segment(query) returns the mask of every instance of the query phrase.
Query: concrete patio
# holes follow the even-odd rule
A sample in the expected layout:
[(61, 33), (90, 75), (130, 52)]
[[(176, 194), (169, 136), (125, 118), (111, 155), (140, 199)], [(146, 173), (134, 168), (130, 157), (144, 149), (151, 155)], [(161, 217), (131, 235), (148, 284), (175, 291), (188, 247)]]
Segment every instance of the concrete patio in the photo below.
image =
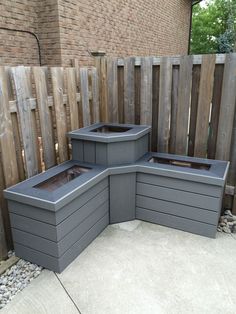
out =
[(46, 270), (25, 289), (14, 298), (1, 312), (13, 314), (42, 314), (46, 313), (53, 314), (65, 313), (100, 314), (182, 314), (188, 313), (195, 314), (216, 313), (232, 314), (236, 313), (236, 296), (235, 292), (236, 274), (236, 265), (235, 261), (236, 253), (236, 236), (218, 233), (215, 240), (136, 220), (131, 222), (110, 226), (60, 275)]

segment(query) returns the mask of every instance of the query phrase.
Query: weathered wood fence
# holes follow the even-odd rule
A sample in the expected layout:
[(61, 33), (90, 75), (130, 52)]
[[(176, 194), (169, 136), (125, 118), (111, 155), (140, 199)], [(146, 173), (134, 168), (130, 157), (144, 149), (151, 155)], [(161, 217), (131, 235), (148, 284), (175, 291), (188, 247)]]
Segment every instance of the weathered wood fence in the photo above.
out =
[[(233, 197), (236, 183), (236, 125), (235, 110), (236, 88), (236, 54), (229, 55), (212, 55), (198, 56), (127, 58), (123, 59), (105, 58), (96, 58), (95, 67), (85, 68), (73, 67), (69, 68), (25, 67), (0, 67), (0, 214), (0, 258), (6, 255), (7, 250), (11, 245), (11, 236), (7, 208), (2, 193), (3, 189), (53, 166), (70, 158), (70, 144), (65, 135), (69, 131), (99, 121), (144, 124), (152, 125), (152, 136), (151, 140), (152, 150), (203, 157), (231, 160), (227, 191)], [(226, 205), (236, 208), (236, 201)]]

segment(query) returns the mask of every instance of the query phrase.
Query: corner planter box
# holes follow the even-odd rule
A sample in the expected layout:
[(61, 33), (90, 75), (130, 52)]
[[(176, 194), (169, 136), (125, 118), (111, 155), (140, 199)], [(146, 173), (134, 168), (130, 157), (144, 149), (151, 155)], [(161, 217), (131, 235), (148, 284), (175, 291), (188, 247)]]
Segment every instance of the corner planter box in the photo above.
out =
[(60, 165), (5, 190), (5, 196), (8, 200), (14, 244), (16, 255), (55, 271), (60, 272), (83, 251), (88, 245), (109, 223), (117, 223), (129, 220), (139, 219), (179, 229), (208, 237), (215, 237), (218, 222), (229, 163), (228, 162), (154, 153), (148, 153), (150, 127), (142, 126), (110, 124), (97, 124), (68, 134), (72, 141), (73, 160)]
[(149, 139), (150, 127), (137, 125), (123, 124), (110, 124), (98, 123), (91, 126), (80, 129), (69, 133), (68, 135), (71, 139), (72, 143), (72, 158), (75, 160), (92, 163), (108, 166), (129, 163), (133, 163), (144, 155), (149, 149)]
[(221, 212), (222, 200), (228, 166), (229, 162), (187, 157), (168, 154), (149, 153), (139, 162), (140, 170), (137, 174), (136, 203), (136, 218), (155, 223), (214, 238), (216, 234), (219, 217)]
[(61, 272), (109, 223), (109, 200), (108, 179), (103, 168), (94, 165), (80, 164), (74, 161), (70, 161), (53, 168), (41, 174), (31, 178), (5, 191), (5, 195), (8, 200), (14, 244), (16, 255), (41, 265), (57, 272)]

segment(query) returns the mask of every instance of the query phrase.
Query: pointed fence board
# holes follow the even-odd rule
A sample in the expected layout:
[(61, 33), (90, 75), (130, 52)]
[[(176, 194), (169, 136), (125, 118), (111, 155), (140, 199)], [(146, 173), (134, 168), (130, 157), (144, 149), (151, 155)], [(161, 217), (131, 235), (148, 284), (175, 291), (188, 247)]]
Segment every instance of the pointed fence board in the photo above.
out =
[(41, 132), (42, 136), (43, 154), (45, 166), (46, 170), (55, 165), (56, 161), (55, 148), (53, 134), (53, 129), (51, 115), (49, 107), (47, 86), (46, 73), (45, 69), (41, 67), (34, 67), (33, 69), (35, 84), (37, 100), (39, 114), (40, 120), (39, 118)]
[(99, 71), (100, 85), (100, 109), (100, 120), (103, 122), (108, 122), (108, 108), (107, 89), (107, 59), (105, 58), (95, 58), (99, 60), (96, 61)]
[(178, 89), (178, 105), (176, 123), (176, 146), (175, 153), (184, 155), (188, 154), (187, 153), (188, 131), (189, 123), (190, 97), (191, 98), (192, 74), (192, 67), (193, 65), (192, 56), (183, 56), (180, 60), (179, 84)]
[(88, 69), (86, 68), (80, 68), (80, 75), (81, 93), (81, 98), (83, 117), (83, 126), (85, 127), (90, 125), (91, 123), (90, 109), (89, 98), (89, 94), (88, 75)]
[(117, 59), (113, 58), (108, 58), (107, 61), (107, 87), (108, 107), (108, 116), (109, 122), (116, 123), (118, 123), (118, 82), (117, 63)]
[(58, 141), (58, 150), (59, 158), (60, 162), (65, 162), (68, 158), (68, 150), (67, 139), (65, 135), (67, 132), (66, 115), (66, 111), (63, 99), (63, 68), (61, 67), (52, 67), (51, 70), (52, 83), (53, 91), (54, 106), (56, 119), (57, 139)]
[(92, 89), (92, 99), (93, 117), (93, 122), (95, 123), (100, 122), (99, 109), (99, 83), (97, 69), (94, 67), (92, 67), (91, 71)]
[(124, 61), (124, 122), (129, 124), (134, 124), (135, 122), (135, 85), (134, 70), (135, 72), (134, 63), (134, 58), (130, 57), (132, 58), (125, 58)]
[(140, 124), (146, 125), (150, 125), (151, 127), (152, 121), (152, 74), (153, 58), (151, 57), (145, 57), (141, 58), (141, 93), (140, 114)]
[(214, 75), (215, 65), (215, 59), (216, 61), (215, 55), (207, 55), (203, 56), (201, 69), (201, 73), (199, 91), (198, 104), (196, 124), (195, 139), (194, 152), (194, 156), (206, 158), (207, 156), (207, 146), (208, 142), (210, 110), (211, 106), (213, 90)]
[(232, 134), (234, 117), (235, 111), (236, 89), (236, 54), (230, 54), (226, 56), (226, 61), (224, 71), (222, 91), (220, 110), (219, 123), (218, 128), (216, 150), (216, 159), (225, 160), (229, 160)]
[(159, 100), (158, 123), (158, 137), (157, 135), (158, 140), (157, 151), (160, 152), (167, 153), (169, 148), (170, 126), (171, 99), (172, 81), (172, 64), (169, 58), (162, 57), (160, 65), (160, 83)]
[(74, 130), (79, 129), (79, 107), (77, 101), (77, 92), (76, 73), (76, 69), (74, 68), (66, 68), (67, 87), (68, 99), (68, 103), (70, 110), (70, 114), (71, 130)]
[(17, 107), (18, 117), (21, 127), (22, 138), (24, 150), (25, 165), (27, 176), (28, 178), (38, 173), (38, 164), (37, 143), (35, 140), (34, 125), (29, 98), (30, 100), (32, 97), (31, 90), (31, 86), (29, 86), (29, 80), (27, 76), (27, 72), (26, 68), (22, 66), (12, 67), (12, 72), (16, 95), (17, 101)]
[(177, 118), (178, 102), (178, 94), (179, 74), (179, 69), (177, 66), (173, 66), (172, 73), (172, 84), (171, 103), (171, 112), (170, 131), (169, 151), (170, 153), (174, 153), (175, 152), (176, 142), (176, 135), (175, 137), (176, 131), (176, 122)]

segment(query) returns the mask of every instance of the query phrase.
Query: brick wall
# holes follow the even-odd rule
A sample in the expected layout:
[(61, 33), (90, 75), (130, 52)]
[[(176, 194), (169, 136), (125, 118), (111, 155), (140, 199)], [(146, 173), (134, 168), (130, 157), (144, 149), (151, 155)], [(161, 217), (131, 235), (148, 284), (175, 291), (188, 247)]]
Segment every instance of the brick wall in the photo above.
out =
[[(42, 50), (42, 58), (43, 64), (52, 65), (71, 65), (71, 59), (78, 58), (82, 64), (92, 63), (89, 51), (105, 50), (106, 55), (114, 56), (143, 55), (162, 55), (187, 54), (191, 3), (191, 0), (152, 0), (148, 1), (130, 0), (40, 0), (2, 0), (0, 6), (0, 26), (4, 26), (29, 30), (38, 34)], [(27, 34), (12, 33), (0, 30), (0, 64), (38, 64), (37, 44), (34, 38)]]
[(62, 60), (63, 65), (68, 65), (70, 59), (77, 57), (83, 62), (89, 61), (89, 55), (88, 51), (104, 50), (107, 55), (117, 56), (140, 55), (138, 56), (151, 55), (162, 55), (183, 54), (187, 54), (191, 5), (191, 1), (187, 0), (152, 0), (148, 1), (132, 0), (123, 0), (119, 1), (115, 0), (59, 0), (59, 19), (61, 36)]
[[(0, 29), (0, 64), (13, 65), (19, 64), (32, 65), (37, 65), (39, 61), (38, 60), (38, 56), (37, 43), (35, 39), (32, 35), (9, 31), (3, 30)], [(36, 5), (36, 1), (31, 1), (23, 0), (13, 0), (9, 1), (5, 0), (0, 1), (0, 26), (9, 28), (14, 29), (29, 30), (33, 32), (37, 32), (37, 14), (35, 9)]]

